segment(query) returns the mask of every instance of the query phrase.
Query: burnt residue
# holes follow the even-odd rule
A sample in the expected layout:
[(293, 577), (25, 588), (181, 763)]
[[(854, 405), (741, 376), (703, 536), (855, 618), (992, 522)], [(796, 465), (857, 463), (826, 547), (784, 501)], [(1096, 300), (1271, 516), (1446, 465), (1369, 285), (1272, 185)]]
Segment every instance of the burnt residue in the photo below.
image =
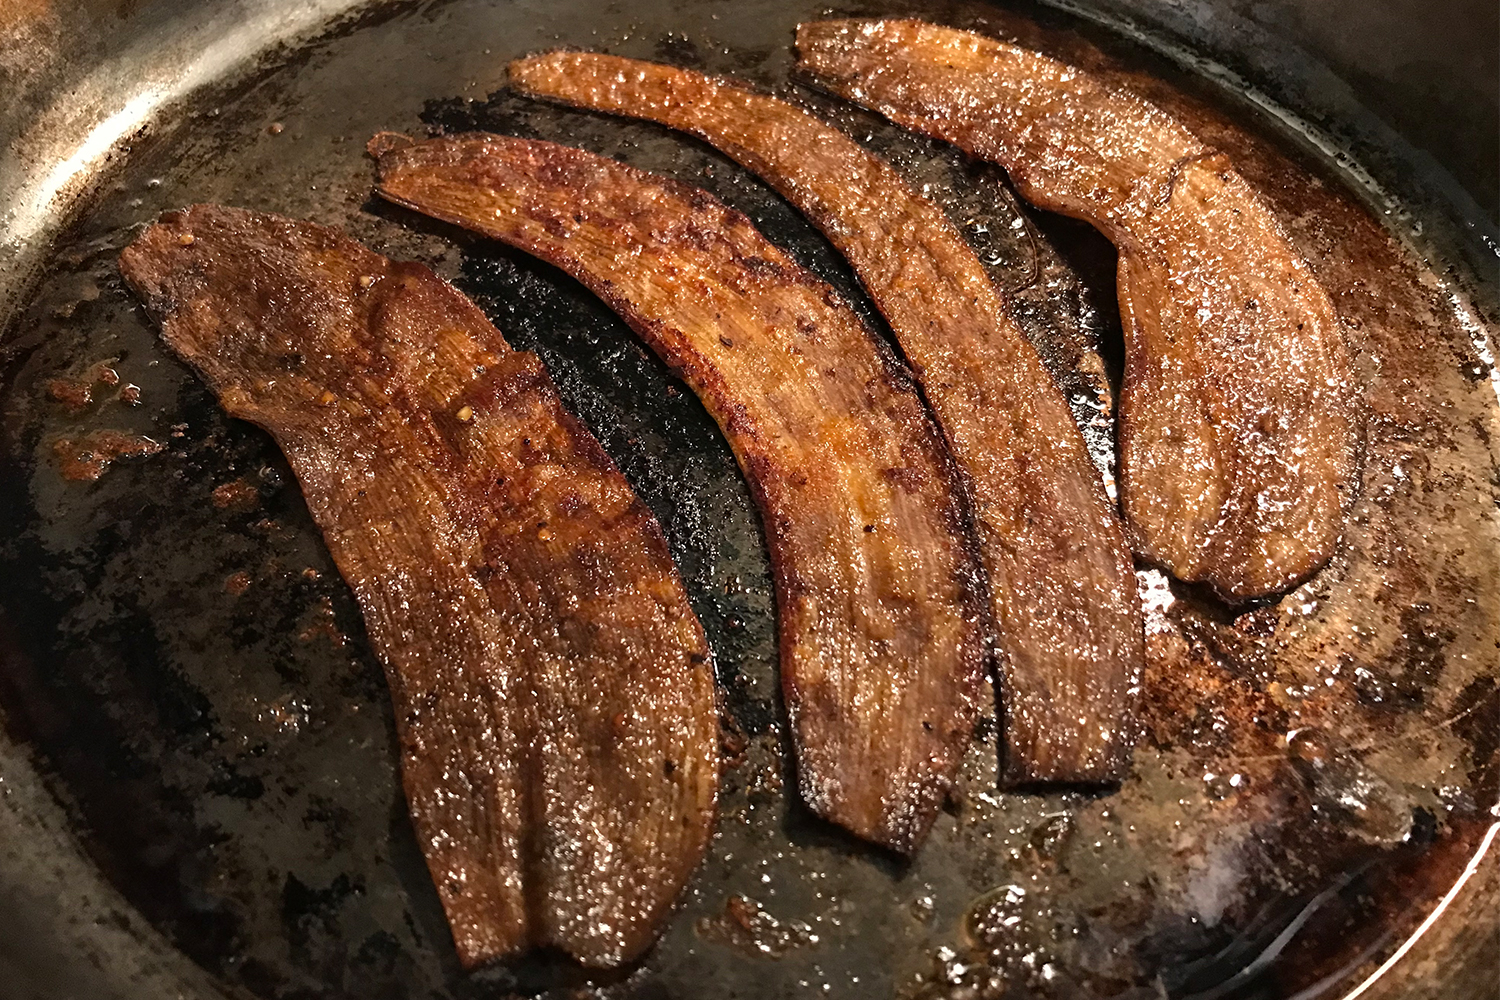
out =
[(96, 390), (102, 387), (117, 387), (120, 381), (118, 374), (106, 361), (89, 366), (83, 373), (51, 379), (47, 384), (47, 393), (49, 397), (75, 412), (84, 410), (95, 401)]
[(122, 459), (147, 457), (162, 451), (162, 443), (146, 436), (110, 429), (97, 429), (77, 438), (60, 438), (53, 443), (53, 454), (57, 462), (58, 472), (64, 479), (77, 482), (90, 482), (98, 479), (111, 464)]
[(716, 916), (700, 918), (696, 925), (696, 932), (706, 940), (731, 946), (753, 955), (777, 959), (793, 949), (816, 946), (819, 942), (818, 935), (803, 921), (796, 919), (781, 920), (772, 915), (760, 902), (742, 895), (731, 895), (726, 899), (722, 913)]
[[(925, 10), (939, 21), (997, 32), (1091, 66), (1169, 106), (1261, 190), (1336, 302), (1371, 408), (1364, 481), (1340, 554), (1304, 588), (1243, 615), (1149, 575), (1144, 731), (1132, 778), (1108, 794), (998, 795), (992, 720), (983, 720), (953, 802), (920, 855), (904, 866), (832, 834), (799, 808), (787, 774), (765, 545), (732, 457), (698, 403), (604, 306), (557, 272), (503, 248), (368, 202), (373, 175), (361, 147), (375, 131), (486, 128), (571, 142), (711, 189), (878, 321), (826, 241), (759, 182), (704, 147), (656, 128), (527, 103), (500, 90), (506, 59), (564, 43), (736, 74), (833, 113), (786, 79), (793, 22), (825, 11), (774, 2), (537, 9), (457, 0), (351, 27), (241, 88), (209, 97), (136, 148), (111, 189), (59, 245), (47, 280), (0, 350), (0, 596), (16, 649), (0, 672), (5, 718), (44, 763), (100, 868), (142, 914), (201, 965), (251, 996), (311, 998), (537, 996), (656, 1000), (965, 995), (1160, 996), (1156, 980), (1222, 998), (1287, 996), (1357, 958), (1384, 956), (1466, 864), (1496, 793), (1496, 479), (1494, 390), (1440, 282), (1394, 242), (1342, 186), (1337, 166), (1278, 140), (1279, 127), (1133, 47), (1044, 12), (1036, 19), (962, 3)], [(382, 253), (426, 261), (475, 298), (516, 347), (532, 348), (661, 522), (714, 648), (730, 720), (719, 837), (660, 945), (624, 982), (593, 981), (554, 957), (464, 976), (401, 799), (388, 692), (352, 599), (327, 557), (287, 466), (264, 433), (224, 417), (207, 390), (166, 353), (113, 270), (117, 252), (162, 210), (214, 199), (336, 224)], [(999, 173), (850, 113), (833, 118), (938, 196), (1011, 294), (1011, 308), (1083, 415), (1103, 422), (1089, 438), (1106, 467), (1120, 358), (1111, 248), (1090, 228), (1018, 204)], [(700, 937), (695, 927), (738, 895), (819, 937), (775, 960)], [(142, 435), (165, 446), (82, 484), (58, 476), (51, 444), (102, 429)], [(141, 395), (127, 408), (97, 384), (81, 409), (48, 394), (52, 380), (78, 380), (102, 360)], [(1330, 769), (1380, 779), (1384, 817), (1363, 834)], [(1324, 771), (1289, 752), (1305, 727), (1327, 738)], [(239, 480), (255, 488), (258, 503), (214, 506), (213, 490)], [(1022, 918), (1002, 937), (986, 918), (966, 935), (967, 915)], [(1254, 963), (1301, 914), (1307, 918), (1274, 958)], [(994, 894), (1013, 884), (1028, 892), (1019, 904)], [(1403, 817), (1410, 839), (1388, 843)]]

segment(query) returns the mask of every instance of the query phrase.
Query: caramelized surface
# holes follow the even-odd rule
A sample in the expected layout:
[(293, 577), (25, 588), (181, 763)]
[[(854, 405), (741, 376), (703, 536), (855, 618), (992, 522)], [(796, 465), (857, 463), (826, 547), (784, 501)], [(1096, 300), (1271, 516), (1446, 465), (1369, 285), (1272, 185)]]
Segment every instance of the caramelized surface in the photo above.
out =
[(615, 965), (644, 951), (707, 846), (717, 790), (717, 716), (709, 651), (654, 520), (585, 428), (566, 411), (536, 357), (512, 349), (471, 303), (423, 266), (383, 259), (333, 230), (275, 216), (208, 205), (163, 217), (121, 255), (121, 271), (161, 325), (163, 337), (214, 389), (228, 413), (266, 428), (283, 448), (338, 567), (358, 599), (371, 643), (386, 666), (403, 755), (402, 778), (412, 819), (463, 963), (469, 967), (535, 945), (556, 945), (592, 965)]
[(498, 136), (468, 134), (409, 145), (401, 137), (379, 136), (370, 146), (380, 157), (380, 193), (393, 201), (521, 247), (574, 275), (613, 307), (696, 391), (728, 437), (759, 505), (776, 574), (783, 690), (795, 740), (802, 795), (813, 810), (866, 838), (902, 851), (915, 850), (930, 826), (970, 737), (983, 670), (984, 599), (962, 529), (962, 505), (939, 437), (902, 372), (882, 354), (846, 303), (763, 238), (746, 219), (703, 192), (568, 146)]
[(1004, 778), (1008, 783), (1118, 781), (1129, 767), (1131, 690), (1139, 683), (1143, 652), (1142, 625), (1129, 549), (1065, 400), (1005, 307), (977, 258), (938, 206), (914, 192), (894, 169), (836, 129), (790, 104), (690, 70), (593, 53), (552, 52), (511, 63), (511, 84), (525, 93), (595, 110), (646, 118), (698, 135), (761, 176), (814, 221), (847, 258), (892, 328), (916, 374), (970, 487), (1004, 663), (1003, 694), (1007, 718)]
[(905, 125), (1002, 164), (1028, 201), (1096, 224), (1119, 249), (1118, 288), (1126, 339), (1126, 374), (1119, 408), (1122, 496), (1136, 551), (1185, 580), (1206, 582), (1227, 599), (1248, 599), (1286, 589), (1316, 571), (1335, 552), (1356, 483), (1359, 435), (1349, 358), (1329, 299), (1279, 225), (1224, 155), (1205, 145), (1168, 114), (1127, 92), (1108, 89), (1090, 75), (1032, 51), (984, 37), (913, 20), (809, 22), (798, 27), (799, 66), (821, 85)]

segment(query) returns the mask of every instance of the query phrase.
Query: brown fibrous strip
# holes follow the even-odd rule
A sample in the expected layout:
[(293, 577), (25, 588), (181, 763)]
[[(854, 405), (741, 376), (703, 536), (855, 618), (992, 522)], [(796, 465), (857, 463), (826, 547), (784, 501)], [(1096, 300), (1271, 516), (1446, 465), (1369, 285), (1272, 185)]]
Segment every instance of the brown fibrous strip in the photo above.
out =
[(912, 20), (849, 20), (806, 23), (798, 28), (799, 69), (821, 87), (1005, 167), (1023, 197), (1041, 207), (1086, 220), (1101, 230), (1119, 249), (1118, 288), (1125, 333), (1126, 365), (1119, 410), (1121, 495), (1136, 553), (1188, 581), (1201, 581), (1232, 602), (1271, 595), (1306, 580), (1335, 553), (1357, 485), (1361, 426), (1351, 361), (1329, 298), (1269, 210), (1223, 154), (1209, 147), (1163, 110), (1082, 70), (1021, 47), (976, 34)]
[(458, 135), (405, 146), (399, 137), (375, 138), (383, 197), (519, 247), (567, 271), (608, 302), (700, 397), (734, 449), (762, 515), (775, 573), (783, 690), (796, 748), (801, 795), (814, 811), (871, 841), (909, 852), (923, 840), (949, 788), (971, 732), (983, 677), (986, 606), (979, 569), (964, 532), (965, 507), (940, 436), (906, 375), (830, 288), (787, 258), (745, 219), (704, 192), (587, 152), (550, 143), (487, 135)]
[(510, 85), (528, 95), (604, 112), (646, 118), (699, 136), (766, 180), (813, 221), (848, 259), (909, 360), (970, 489), (1003, 662), (1001, 687), (1006, 719), (1003, 779), (1009, 784), (1115, 781), (1128, 770), (1133, 700), (1142, 671), (1143, 643), (1140, 607), (1128, 544), (1064, 397), (1015, 323), (975, 254), (937, 204), (920, 195), (888, 164), (827, 123), (792, 104), (729, 81), (678, 68), (596, 53), (561, 51), (527, 57), (510, 64)]
[(395, 711), (408, 808), (462, 962), (470, 967), (536, 946), (555, 946), (594, 966), (631, 961), (648, 947), (707, 845), (714, 817), (718, 774), (717, 707), (708, 647), (655, 521), (587, 430), (567, 412), (536, 356), (512, 350), (475, 306), (422, 265), (389, 261), (331, 229), (273, 215), (202, 205), (163, 217), (121, 255), (121, 272), (162, 326), (163, 339), (213, 388), (228, 413), (268, 429), (285, 453), (337, 566), (358, 600), (372, 647), (385, 666)]

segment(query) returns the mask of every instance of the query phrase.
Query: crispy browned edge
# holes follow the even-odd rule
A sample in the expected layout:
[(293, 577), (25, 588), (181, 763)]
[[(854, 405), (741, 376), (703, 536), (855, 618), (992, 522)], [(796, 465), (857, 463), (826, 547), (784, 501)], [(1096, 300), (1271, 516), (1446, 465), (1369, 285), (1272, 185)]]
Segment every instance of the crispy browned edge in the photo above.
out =
[[(738, 83), (671, 66), (591, 52), (553, 51), (515, 60), (508, 66), (510, 85), (523, 94), (598, 111), (650, 119), (704, 139), (764, 179), (812, 220), (848, 259), (906, 353), (971, 491), (1004, 663), (1002, 691), (1008, 721), (1002, 780), (1008, 784), (1117, 781), (1128, 771), (1132, 731), (1130, 706), (1142, 671), (1143, 634), (1134, 570), (1126, 539), (1068, 407), (976, 257), (939, 207), (916, 193), (893, 168), (830, 125), (788, 103)], [(1089, 581), (1082, 593), (1068, 593), (1069, 583)]]
[[(1275, 594), (1307, 579), (1336, 552), (1358, 483), (1363, 424), (1350, 359), (1328, 297), (1264, 205), (1221, 153), (1208, 148), (1164, 111), (1083, 71), (1018, 46), (917, 20), (811, 21), (798, 27), (799, 72), (812, 84), (871, 108), (905, 127), (956, 143), (969, 153), (1001, 163), (1029, 202), (1092, 222), (1120, 248), (1120, 297), (1127, 341), (1127, 368), (1120, 409), (1121, 485), (1127, 519), (1138, 554), (1235, 602)], [(1289, 315), (1260, 327), (1258, 346), (1281, 351), (1288, 364), (1265, 363), (1256, 375), (1196, 344), (1249, 328), (1228, 294), (1270, 270), (1278, 271), (1282, 303)], [(1243, 404), (1259, 390), (1295, 392), (1288, 410), (1296, 426), (1307, 428), (1292, 444), (1278, 430), (1270, 470), (1255, 445), (1273, 434)], [(1208, 259), (1231, 244), (1226, 238), (1203, 244), (1213, 211), (1264, 238), (1264, 245), (1219, 270), (1184, 268), (1184, 261)], [(1194, 275), (1227, 300), (1206, 320), (1169, 292), (1183, 275)], [(1263, 493), (1291, 483), (1300, 490), (1297, 516), (1280, 518), (1258, 502)], [(1004, 87), (1013, 75), (1021, 97), (994, 98), (975, 114), (973, 94), (955, 95), (965, 79), (974, 90)], [(1294, 344), (1323, 355), (1319, 373), (1297, 380), (1288, 354)], [(1190, 390), (1157, 385), (1205, 362), (1215, 369)], [(1161, 367), (1161, 346), (1187, 342), (1172, 355), (1179, 370)], [(1120, 140), (1129, 138), (1139, 162), (1121, 155)], [(1184, 208), (1187, 189), (1212, 190)], [(1305, 462), (1297, 446), (1311, 447), (1321, 458)], [(1171, 404), (1192, 397), (1194, 413)], [(1007, 115), (1028, 125), (1013, 132)], [(926, 50), (947, 46), (947, 60)], [(1301, 336), (1305, 322), (1316, 336)]]
[[(793, 728), (801, 792), (812, 810), (871, 841), (908, 854), (920, 845), (951, 785), (978, 712), (988, 604), (956, 474), (906, 374), (878, 345), (833, 290), (790, 260), (756, 231), (750, 221), (701, 190), (587, 152), (551, 143), (478, 133), (413, 143), (405, 137), (385, 133), (372, 139), (369, 150), (378, 157), (382, 197), (512, 244), (564, 269), (610, 305), (699, 395), (730, 441), (762, 514), (776, 582), (783, 691)], [(801, 535), (822, 516), (818, 509), (789, 502), (816, 474), (779, 466), (773, 441), (761, 438), (757, 421), (770, 413), (756, 384), (736, 384), (719, 370), (734, 342), (705, 329), (696, 337), (678, 326), (679, 314), (705, 304), (702, 288), (710, 284), (728, 297), (725, 313), (744, 312), (755, 320), (738, 334), (775, 353), (776, 339), (802, 336), (773, 313), (805, 308), (813, 330), (837, 332), (844, 360), (867, 366), (886, 405), (901, 411), (883, 416), (867, 406), (862, 420), (884, 421), (886, 443), (906, 442), (935, 495), (920, 515), (934, 534), (921, 573), (937, 565), (953, 567), (941, 593), (928, 593), (911, 603), (931, 620), (959, 634), (921, 650), (928, 669), (917, 678), (945, 690), (950, 707), (926, 729), (915, 710), (875, 714), (858, 699), (844, 699), (823, 682), (825, 662), (804, 653), (828, 638), (803, 619), (821, 581)], [(842, 754), (860, 739), (889, 743), (896, 764), (885, 777), (850, 766)], [(680, 286), (658, 313), (631, 299), (626, 283), (659, 281)], [(640, 229), (642, 219), (656, 210), (678, 228), (670, 235)], [(841, 636), (865, 649), (870, 640), (850, 619), (837, 623)], [(920, 524), (909, 519), (904, 530), (862, 536), (889, 546), (886, 535), (916, 537)], [(869, 458), (841, 468), (846, 476), (873, 470)], [(664, 265), (655, 273), (641, 252), (662, 255)], [(848, 392), (836, 379), (817, 392)], [(702, 286), (680, 280), (683, 265)], [(809, 418), (837, 416), (830, 405)], [(693, 255), (710, 263), (693, 270)], [(517, 203), (498, 208), (501, 197)], [(612, 270), (624, 254), (629, 263)]]
[[(402, 775), (410, 812), (464, 965), (470, 968), (542, 943), (561, 947), (589, 964), (614, 965), (635, 958), (650, 945), (709, 841), (716, 806), (718, 716), (710, 653), (656, 522), (585, 427), (568, 413), (536, 357), (511, 349), (475, 306), (422, 265), (388, 261), (331, 229), (267, 214), (203, 205), (165, 216), (122, 253), (120, 271), (162, 326), (162, 338), (209, 382), (230, 414), (264, 426), (283, 447), (338, 566), (360, 601), (372, 645), (386, 667), (403, 753)], [(569, 748), (585, 761), (616, 759), (619, 720), (651, 699), (654, 683), (669, 694), (655, 737), (625, 788), (656, 782), (666, 794), (611, 805), (637, 806), (640, 830), (663, 829), (681, 842), (664, 841), (666, 859), (634, 851), (629, 837), (606, 848), (629, 856), (624, 870), (570, 872), (543, 844), (587, 825), (588, 815), (570, 813), (556, 833), (543, 834), (559, 816), (540, 794), (543, 780), (568, 780), (568, 762), (538, 761), (528, 745), (537, 732), (511, 733), (483, 678), (510, 665), (494, 661), (496, 628), (540, 626), (506, 598), (533, 587), (545, 598), (554, 565), (559, 579), (571, 578), (567, 557), (551, 555), (529, 518), (567, 500), (574, 524), (554, 523), (559, 545), (606, 543), (625, 554), (614, 567), (641, 574), (594, 591), (626, 617), (614, 623), (652, 648), (634, 664), (620, 663), (621, 702), (599, 708), (612, 716), (606, 743), (589, 746), (584, 722), (560, 720), (584, 745)], [(376, 559), (375, 532), (362, 514), (387, 514), (403, 538), (432, 541), (422, 565), (395, 567)], [(330, 468), (319, 460), (363, 444), (409, 471), (353, 486), (347, 465)], [(497, 467), (524, 484), (530, 461), (560, 460), (541, 507), (510, 506)], [(425, 363), (431, 379), (372, 390), (412, 343), (440, 352)], [(245, 315), (275, 314), (256, 278), (264, 278), (297, 304), (286, 328), (245, 322)], [(299, 324), (328, 337), (326, 362), (291, 337)], [(338, 331), (309, 317), (347, 305), (351, 321)], [(586, 910), (600, 901), (617, 927), (602, 937)], [(509, 773), (517, 785), (511, 814), (494, 798)], [(296, 363), (264, 368), (277, 336)], [(538, 685), (547, 654), (507, 687)], [(483, 366), (443, 366), (452, 347)], [(424, 482), (435, 489), (421, 513), (412, 490)], [(310, 432), (324, 429), (328, 453), (307, 447)], [(450, 815), (454, 790), (473, 784), (482, 794), (459, 794), (458, 815)], [(652, 748), (681, 758), (668, 774)], [(526, 454), (503, 454), (507, 438), (519, 438)], [(583, 776), (609, 777), (609, 768), (588, 763)], [(217, 270), (211, 256), (220, 250), (236, 259)], [(493, 752), (463, 754), (462, 744), (476, 741)], [(434, 518), (451, 531), (423, 534)], [(482, 565), (463, 559), (477, 543)], [(449, 774), (456, 748), (462, 774)], [(452, 392), (444, 407), (432, 395)]]

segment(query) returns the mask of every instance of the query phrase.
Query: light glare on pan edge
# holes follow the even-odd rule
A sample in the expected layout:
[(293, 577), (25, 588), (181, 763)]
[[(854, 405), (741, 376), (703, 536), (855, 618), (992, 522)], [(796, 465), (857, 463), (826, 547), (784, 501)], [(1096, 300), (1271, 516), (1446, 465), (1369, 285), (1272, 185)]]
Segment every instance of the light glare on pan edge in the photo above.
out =
[(24, 240), (44, 225), (56, 200), (68, 191), (70, 183), (85, 176), (119, 143), (145, 125), (153, 110), (166, 94), (160, 88), (150, 87), (128, 100), (125, 105), (96, 125), (72, 153), (52, 168), (35, 186), (31, 194), (13, 216), (13, 229)]
[[(236, 66), (243, 65), (272, 47), (327, 26), (338, 15), (365, 5), (369, 0), (316, 0), (295, 6), (291, 11), (273, 10), (246, 19), (202, 43), (195, 57), (181, 69), (145, 86), (88, 130), (74, 148), (45, 173), (25, 178), (13, 189), (12, 206), (5, 218), (5, 243), (25, 245), (41, 240), (85, 191), (109, 155), (123, 142), (150, 123), (159, 108), (229, 74)], [(65, 127), (62, 123), (81, 106), (86, 107), (91, 96), (101, 103), (115, 88), (116, 66), (106, 65), (94, 76), (83, 80), (73, 91), (74, 100), (52, 108), (39, 119), (40, 130)], [(133, 51), (123, 54), (126, 61), (141, 54)], [(204, 31), (213, 32), (214, 26), (206, 25)]]
[(1491, 825), (1477, 850), (1462, 874), (1434, 909), (1409, 938), (1378, 968), (1365, 980), (1351, 992), (1345, 995), (1341, 1000), (1355, 1000), (1371, 988), (1414, 947), (1451, 904), (1471, 878), (1475, 875), (1500, 831), (1500, 821)]

